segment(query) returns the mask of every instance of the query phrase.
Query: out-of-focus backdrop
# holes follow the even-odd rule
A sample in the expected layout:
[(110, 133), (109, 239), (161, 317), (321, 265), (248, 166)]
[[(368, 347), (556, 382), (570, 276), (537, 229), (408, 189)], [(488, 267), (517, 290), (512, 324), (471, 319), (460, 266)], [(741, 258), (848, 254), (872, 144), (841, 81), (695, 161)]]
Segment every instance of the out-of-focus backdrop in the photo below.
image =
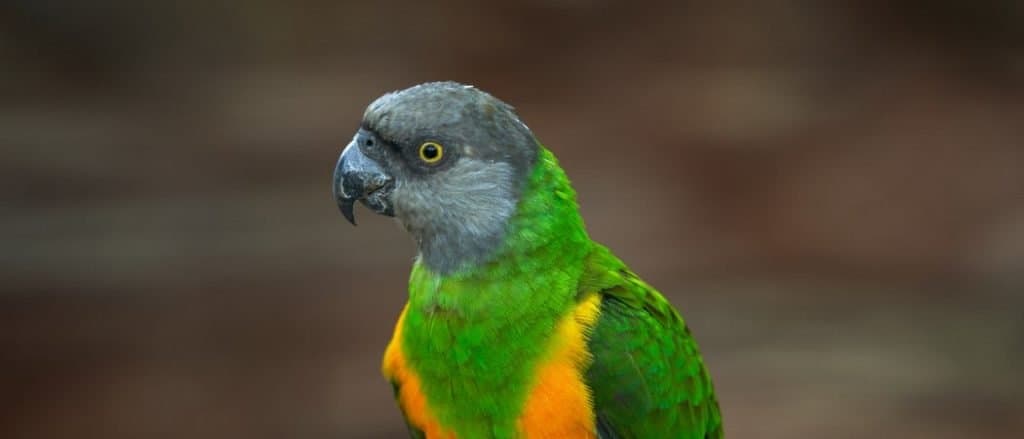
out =
[(0, 7), (0, 438), (399, 438), (405, 433), (389, 387), (379, 376), (379, 360), (403, 301), (414, 246), (393, 221), (361, 211), (358, 229), (344, 222), (330, 195), (330, 173), (368, 102), (385, 92), (430, 80), (450, 79), (474, 84), (511, 103), (572, 176), (593, 238), (607, 244), (681, 309), (698, 337), (718, 388), (729, 435), (738, 438), (922, 438), (1021, 437), (1024, 424), (1024, 8), (1020, 1), (702, 2), (525, 1), (506, 4), (475, 2), (182, 1), (178, 2), (9, 0)]

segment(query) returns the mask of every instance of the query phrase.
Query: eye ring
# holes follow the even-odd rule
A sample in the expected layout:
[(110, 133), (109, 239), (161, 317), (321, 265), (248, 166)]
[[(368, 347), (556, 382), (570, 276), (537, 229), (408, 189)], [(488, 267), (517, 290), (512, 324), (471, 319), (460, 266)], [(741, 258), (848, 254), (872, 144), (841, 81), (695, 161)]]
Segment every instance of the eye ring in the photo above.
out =
[(436, 142), (428, 141), (420, 145), (419, 150), (419, 158), (424, 162), (428, 164), (434, 164), (439, 162), (443, 157), (443, 146)]

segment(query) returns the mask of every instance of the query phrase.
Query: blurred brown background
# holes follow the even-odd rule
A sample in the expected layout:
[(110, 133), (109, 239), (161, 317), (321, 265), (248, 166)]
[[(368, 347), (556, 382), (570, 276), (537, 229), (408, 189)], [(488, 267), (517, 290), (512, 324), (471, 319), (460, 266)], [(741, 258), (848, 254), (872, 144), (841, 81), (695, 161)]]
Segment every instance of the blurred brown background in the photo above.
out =
[(472, 2), (177, 2), (10, 0), (0, 5), (0, 368), (0, 438), (399, 438), (405, 434), (387, 384), (378, 376), (379, 359), (404, 298), (413, 245), (390, 220), (361, 211), (358, 229), (345, 224), (330, 195), (330, 172), (368, 102), (385, 92), (428, 80), (451, 79), (475, 84), (512, 103), (573, 177), (593, 238), (607, 244), (681, 308), (700, 341), (717, 384), (731, 438), (1018, 437), (1024, 432), (1024, 78), (1024, 4), (1018, 1), (702, 2), (525, 1), (502, 6)]

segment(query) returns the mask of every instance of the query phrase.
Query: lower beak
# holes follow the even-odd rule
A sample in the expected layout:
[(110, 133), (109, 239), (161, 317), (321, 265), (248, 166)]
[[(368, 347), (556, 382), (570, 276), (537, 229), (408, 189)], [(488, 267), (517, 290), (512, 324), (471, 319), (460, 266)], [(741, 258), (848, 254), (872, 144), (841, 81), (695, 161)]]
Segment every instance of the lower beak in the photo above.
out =
[(334, 173), (333, 193), (340, 209), (345, 218), (355, 226), (354, 207), (355, 201), (360, 200), (365, 205), (378, 213), (390, 216), (394, 216), (389, 197), (393, 178), (384, 171), (379, 164), (362, 153), (357, 143), (353, 140), (347, 146), (339, 158)]

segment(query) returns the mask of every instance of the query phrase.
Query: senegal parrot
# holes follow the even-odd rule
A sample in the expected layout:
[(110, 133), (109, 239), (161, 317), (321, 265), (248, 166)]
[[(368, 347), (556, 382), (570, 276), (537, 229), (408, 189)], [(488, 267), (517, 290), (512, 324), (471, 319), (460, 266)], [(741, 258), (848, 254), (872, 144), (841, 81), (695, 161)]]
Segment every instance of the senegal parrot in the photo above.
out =
[(372, 211), (396, 218), (414, 239), (418, 251), (409, 280), (409, 296), (384, 355), (383, 368), (413, 438), (722, 438), (722, 421), (712, 382), (695, 342), (682, 318), (664, 297), (603, 246), (590, 239), (578, 210), (575, 192), (554, 155), (537, 140), (509, 105), (477, 88), (452, 82), (425, 83), (379, 97), (366, 108), (360, 127), (337, 161), (332, 188), (342, 214), (355, 225), (354, 204), (357, 200)]

